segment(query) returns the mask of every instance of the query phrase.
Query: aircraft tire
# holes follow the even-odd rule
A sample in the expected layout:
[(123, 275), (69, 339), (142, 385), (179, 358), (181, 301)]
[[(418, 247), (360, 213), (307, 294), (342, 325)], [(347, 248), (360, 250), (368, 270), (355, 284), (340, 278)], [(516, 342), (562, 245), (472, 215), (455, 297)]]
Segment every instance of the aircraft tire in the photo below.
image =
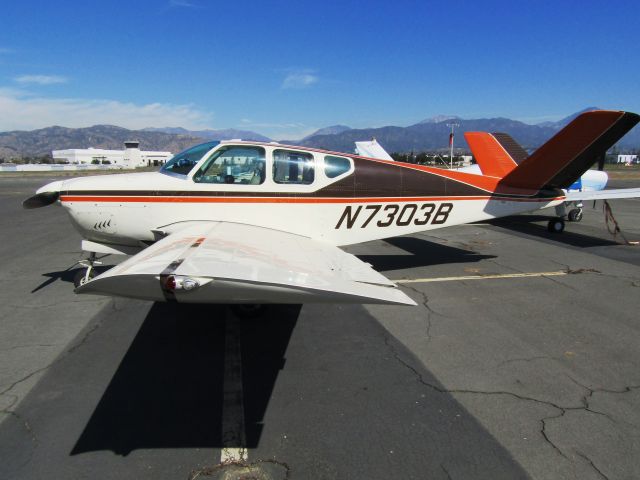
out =
[[(86, 283), (86, 269), (80, 269), (75, 273), (73, 281), (75, 288), (77, 288), (82, 285)], [(93, 269), (92, 269), (89, 275), (89, 280), (93, 278), (95, 275)]]
[(568, 220), (572, 222), (580, 222), (582, 219), (583, 214), (582, 209), (576, 208), (577, 209), (572, 209), (568, 214)]
[(547, 228), (549, 232), (554, 233), (561, 233), (563, 232), (565, 227), (565, 223), (563, 219), (561, 218), (554, 218), (548, 222)]

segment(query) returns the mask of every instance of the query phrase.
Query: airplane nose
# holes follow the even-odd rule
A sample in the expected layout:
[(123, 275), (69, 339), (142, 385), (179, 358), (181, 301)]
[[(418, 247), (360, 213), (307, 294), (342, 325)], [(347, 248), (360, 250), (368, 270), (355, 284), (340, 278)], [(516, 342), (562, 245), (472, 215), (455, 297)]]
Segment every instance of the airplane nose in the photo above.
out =
[(62, 188), (63, 182), (62, 180), (58, 180), (50, 183), (40, 188), (36, 191), (36, 194), (47, 193), (55, 192), (59, 193)]
[(63, 181), (54, 181), (42, 187), (36, 191), (36, 194), (23, 201), (23, 208), (28, 209), (33, 209), (43, 207), (51, 204), (55, 202), (59, 199), (59, 194), (62, 187)]

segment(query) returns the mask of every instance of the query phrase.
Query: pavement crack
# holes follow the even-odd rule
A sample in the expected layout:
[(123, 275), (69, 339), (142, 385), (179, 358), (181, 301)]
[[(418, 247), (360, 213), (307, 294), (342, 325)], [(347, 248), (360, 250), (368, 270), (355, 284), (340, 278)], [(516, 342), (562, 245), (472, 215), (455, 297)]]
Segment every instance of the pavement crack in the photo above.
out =
[(561, 281), (557, 279), (557, 277), (546, 276), (542, 276), (542, 278), (545, 278), (559, 285), (569, 289), (573, 291), (579, 291), (576, 288)]
[(588, 456), (578, 451), (574, 452), (580, 457), (589, 463), (592, 468), (605, 480), (609, 480), (609, 477), (602, 472), (594, 463)]
[(592, 268), (582, 268), (576, 269), (574, 270), (568, 267), (567, 266), (566, 273), (569, 275), (579, 274), (588, 273), (592, 273), (601, 274), (602, 272), (596, 269)]
[(446, 475), (449, 480), (453, 480), (450, 473), (449, 472), (444, 465), (445, 464), (440, 464), (440, 466), (443, 471)]
[(25, 419), (19, 414), (14, 411), (4, 409), (0, 411), (0, 413), (3, 413), (13, 417), (18, 420), (21, 425), (22, 425), (29, 435), (33, 443), (37, 443), (38, 439), (36, 435), (29, 422)]
[(498, 260), (494, 259), (489, 259), (488, 262), (493, 264), (504, 269), (509, 270), (513, 273), (526, 273), (522, 270), (514, 267), (514, 266), (502, 264)]
[(429, 301), (428, 297), (426, 293), (421, 291), (414, 287), (410, 286), (406, 286), (406, 288), (413, 291), (422, 297), (422, 304), (427, 311), (426, 322), (426, 341), (425, 345), (427, 345), (431, 342), (432, 315), (438, 315), (443, 316), (432, 309), (428, 303)]
[(83, 335), (82, 339), (58, 356), (51, 362), (44, 366), (32, 371), (23, 377), (9, 384), (4, 390), (0, 391), (0, 395), (6, 395), (18, 385), (28, 380), (35, 375), (49, 368), (73, 352), (87, 342), (91, 335), (102, 325), (101, 321), (97, 323)]
[(86, 332), (80, 341), (76, 343), (65, 351), (65, 356), (72, 353), (79, 348), (85, 344), (95, 331), (101, 328), (102, 322), (98, 322), (90, 329)]
[[(492, 396), (506, 396), (514, 398), (518, 400), (532, 403), (554, 409), (556, 410), (557, 414), (540, 418), (541, 427), (539, 431), (544, 441), (550, 445), (559, 455), (568, 460), (569, 459), (559, 446), (555, 444), (548, 434), (548, 422), (562, 418), (569, 411), (578, 411), (580, 410), (594, 414), (604, 416), (614, 423), (617, 423), (610, 416), (602, 412), (592, 410), (589, 405), (589, 399), (595, 391), (607, 391), (602, 389), (591, 389), (572, 379), (570, 379), (578, 385), (585, 389), (587, 393), (581, 397), (581, 406), (563, 406), (550, 401), (541, 399), (503, 390), (477, 390), (454, 388), (456, 389), (447, 388), (437, 385), (426, 380), (420, 372), (413, 366), (402, 358), (391, 342), (393, 337), (387, 336), (385, 339), (385, 344), (390, 350), (396, 360), (413, 374), (418, 382), (436, 392), (446, 394), (462, 394)], [(620, 394), (629, 392), (640, 387), (635, 385), (626, 387), (622, 390), (614, 390), (608, 392), (613, 393)]]
[[(624, 387), (622, 390), (611, 390), (600, 388), (591, 388), (581, 383), (571, 376), (572, 375), (565, 374), (571, 381), (588, 392), (581, 399), (583, 406), (580, 408), (567, 408), (567, 410), (584, 410), (591, 413), (603, 416), (615, 424), (620, 423), (608, 414), (604, 412), (592, 409), (590, 403), (590, 401), (595, 393), (621, 394), (628, 393), (635, 389), (640, 388), (640, 386), (635, 386), (633, 385)], [(630, 425), (634, 424), (629, 423)]]
[(568, 460), (568, 458), (564, 453), (550, 438), (547, 433), (547, 421), (556, 419), (560, 418), (564, 416), (566, 412), (563, 408), (559, 415), (547, 417), (540, 419), (542, 427), (540, 430), (541, 435), (547, 444), (548, 444), (563, 457)]
[(4, 395), (7, 394), (18, 385), (23, 382), (29, 379), (35, 375), (49, 368), (55, 361), (43, 367), (37, 369), (31, 372), (25, 376), (17, 380), (12, 383), (6, 388), (4, 390), (0, 391), (0, 395)]
[(418, 382), (431, 389), (439, 393), (466, 394), (485, 395), (490, 396), (494, 395), (509, 396), (520, 400), (527, 401), (557, 409), (562, 412), (569, 409), (573, 409), (577, 407), (562, 407), (552, 402), (522, 395), (512, 392), (499, 390), (497, 391), (489, 391), (465, 389), (450, 389), (438, 386), (425, 380), (422, 374), (415, 368), (406, 361), (402, 359), (390, 342), (392, 337), (386, 336), (385, 343), (392, 352), (396, 360), (402, 365), (413, 373), (416, 377)]
[(22, 345), (15, 345), (11, 347), (7, 348), (0, 349), (0, 352), (7, 352), (18, 349), (30, 348), (51, 347), (55, 347), (60, 345), (58, 344), (24, 344)]

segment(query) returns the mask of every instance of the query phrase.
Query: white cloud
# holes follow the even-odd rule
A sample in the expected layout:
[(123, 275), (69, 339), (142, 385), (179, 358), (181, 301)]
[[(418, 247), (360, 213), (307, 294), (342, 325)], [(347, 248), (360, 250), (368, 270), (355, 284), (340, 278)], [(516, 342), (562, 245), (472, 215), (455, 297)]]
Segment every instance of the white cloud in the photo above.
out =
[(196, 109), (192, 104), (180, 105), (162, 103), (138, 104), (102, 99), (47, 98), (27, 95), (24, 91), (0, 88), (0, 131), (17, 130), (30, 130), (55, 125), (78, 128), (99, 124), (110, 124), (132, 129), (138, 129), (148, 127), (181, 126), (188, 129), (203, 129), (211, 126), (212, 114)]
[(14, 78), (17, 83), (24, 84), (30, 84), (47, 85), (67, 83), (68, 79), (65, 77), (57, 75), (22, 75)]
[(306, 88), (318, 82), (319, 78), (313, 71), (305, 70), (299, 71), (292, 71), (287, 74), (283, 81), (281, 88), (284, 89), (301, 89)]
[(246, 118), (240, 119), (240, 125), (238, 128), (250, 129), (255, 130), (274, 139), (279, 139), (294, 140), (302, 138), (317, 130), (319, 128), (309, 126), (303, 123), (282, 123), (256, 122)]

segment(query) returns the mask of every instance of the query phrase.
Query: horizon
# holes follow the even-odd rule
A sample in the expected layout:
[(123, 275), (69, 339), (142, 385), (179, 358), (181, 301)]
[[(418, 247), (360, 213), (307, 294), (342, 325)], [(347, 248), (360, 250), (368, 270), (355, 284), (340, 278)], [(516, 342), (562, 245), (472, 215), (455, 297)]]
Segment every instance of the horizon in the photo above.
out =
[[(22, 130), (0, 131), (0, 134), (4, 133), (19, 132), (29, 132), (51, 128), (80, 129), (89, 129), (97, 127), (109, 127), (120, 128), (131, 131), (136, 131), (172, 129), (182, 129), (187, 133), (179, 133), (182, 135), (187, 135), (193, 133), (211, 131), (238, 130), (243, 130), (240, 128), (221, 128), (211, 129), (207, 128), (203, 129), (192, 130), (179, 126), (149, 127), (130, 129), (119, 125), (107, 124), (95, 124), (81, 127), (70, 127), (62, 125), (51, 125), (30, 130)], [(411, 125), (392, 125), (388, 124), (379, 126), (352, 128), (345, 125), (327, 125), (316, 130), (312, 134), (322, 129), (340, 126), (347, 127), (351, 130), (362, 130), (375, 129), (389, 127), (397, 127), (404, 128), (421, 123), (427, 123), (438, 117), (446, 117), (446, 119), (434, 121), (433, 123), (442, 123), (453, 119), (463, 121), (492, 120), (503, 119), (513, 121), (518, 121), (529, 126), (545, 126), (550, 121), (544, 121), (537, 123), (530, 123), (505, 117), (475, 118), (464, 118), (453, 115), (435, 115), (435, 116), (424, 119)], [(567, 115), (561, 116), (558, 121), (563, 120), (569, 117), (582, 112), (595, 109), (600, 110), (598, 107), (587, 107)], [(277, 139), (271, 138), (271, 140), (290, 140), (295, 141), (304, 139), (304, 137), (299, 138), (285, 138)], [(254, 133), (263, 134), (259, 131), (251, 131)], [(168, 134), (173, 132), (164, 132)]]
[(640, 111), (640, 95), (636, 86), (640, 67), (628, 50), (636, 41), (639, 4), (624, 0), (613, 7), (589, 0), (575, 7), (568, 5), (522, 5), (500, 0), (480, 5), (473, 2), (404, 2), (374, 6), (354, 0), (319, 5), (306, 1), (272, 7), (250, 1), (218, 6), (206, 1), (146, 0), (132, 5), (119, 1), (98, 5), (75, 2), (58, 5), (28, 1), (5, 6), (0, 49), (0, 131), (34, 130), (56, 125), (71, 128), (110, 125), (136, 130), (174, 125), (190, 130), (250, 130), (275, 139), (300, 139), (321, 128), (341, 124), (356, 129), (412, 125), (447, 112), (462, 119), (507, 118), (532, 125), (562, 119), (593, 104), (610, 110)]

